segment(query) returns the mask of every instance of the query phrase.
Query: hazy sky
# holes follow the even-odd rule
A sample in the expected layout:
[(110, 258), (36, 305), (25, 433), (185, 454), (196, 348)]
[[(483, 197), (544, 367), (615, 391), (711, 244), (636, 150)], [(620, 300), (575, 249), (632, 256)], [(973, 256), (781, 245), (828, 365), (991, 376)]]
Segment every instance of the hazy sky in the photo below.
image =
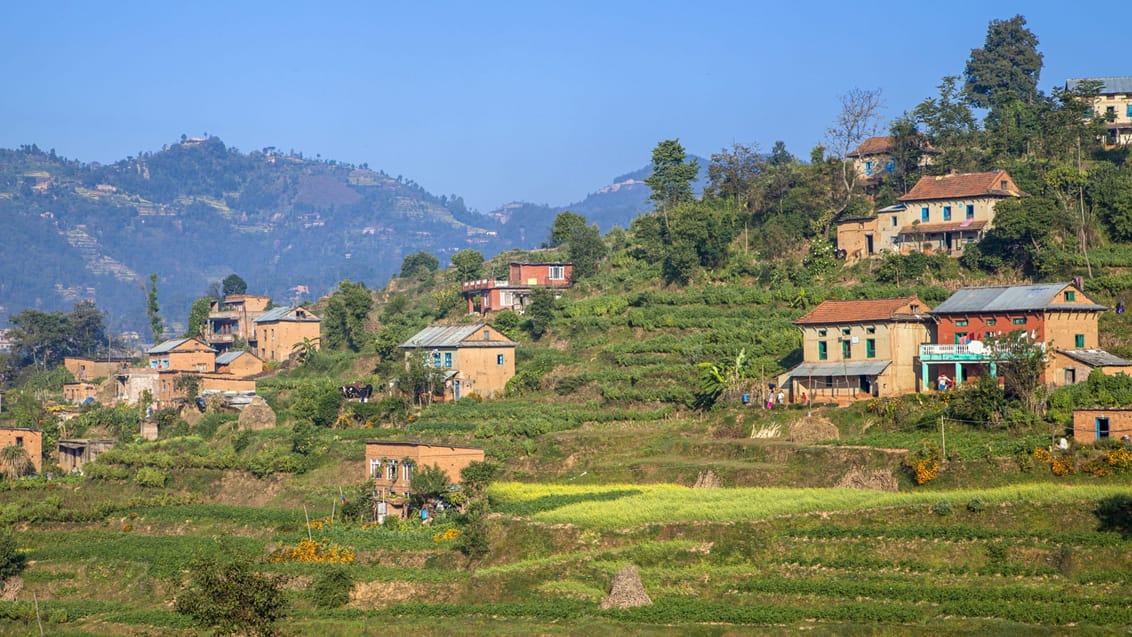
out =
[(677, 136), (690, 152), (706, 156), (735, 142), (770, 148), (778, 138), (802, 158), (821, 137), (838, 109), (838, 96), (853, 88), (882, 88), (889, 118), (936, 94), (941, 76), (961, 74), (971, 48), (982, 46), (988, 21), (1024, 14), (1046, 58), (1040, 85), (1046, 91), (1070, 77), (1132, 75), (1124, 26), (1132, 16), (1132, 7), (1120, 4), (1077, 5), (1060, 2), (682, 2), (646, 1), (386, 2), (6, 2), (0, 21), (0, 147), (34, 143), (76, 160), (108, 162), (177, 141), (181, 134), (213, 134), (243, 151), (271, 146), (369, 166), (412, 179), (436, 194), (458, 194), (482, 212), (514, 199), (563, 205), (581, 198), (618, 175), (647, 164), (657, 141)]

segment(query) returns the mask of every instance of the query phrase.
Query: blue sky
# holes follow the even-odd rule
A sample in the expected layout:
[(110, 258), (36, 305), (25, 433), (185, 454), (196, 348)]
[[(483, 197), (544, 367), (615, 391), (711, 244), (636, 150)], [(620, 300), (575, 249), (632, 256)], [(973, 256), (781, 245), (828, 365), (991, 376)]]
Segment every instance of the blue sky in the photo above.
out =
[(412, 179), (436, 194), (458, 194), (482, 212), (514, 199), (564, 205), (649, 162), (652, 147), (661, 139), (678, 138), (690, 152), (706, 156), (736, 142), (769, 148), (780, 138), (795, 155), (806, 157), (838, 111), (838, 96), (853, 88), (881, 88), (890, 119), (935, 93), (941, 77), (961, 74), (971, 48), (982, 46), (988, 21), (1024, 14), (1046, 57), (1040, 87), (1046, 91), (1070, 77), (1132, 75), (1122, 24), (1132, 17), (1132, 7), (1109, 3), (1102, 10), (1051, 2), (847, 3), (604, 1), (561, 2), (106, 2), (7, 3), (0, 26), (0, 147), (34, 143), (73, 159), (107, 162), (207, 132), (244, 151), (271, 146), (369, 166)]

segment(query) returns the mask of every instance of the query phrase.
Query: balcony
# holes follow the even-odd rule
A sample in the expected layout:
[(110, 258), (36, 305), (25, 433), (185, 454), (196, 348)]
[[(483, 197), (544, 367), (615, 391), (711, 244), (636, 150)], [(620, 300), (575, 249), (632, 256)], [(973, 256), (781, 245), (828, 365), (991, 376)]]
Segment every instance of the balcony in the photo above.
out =
[[(1002, 346), (991, 347), (977, 340), (967, 344), (924, 344), (920, 345), (919, 355), (921, 362), (961, 362), (965, 361), (978, 362), (989, 362), (1001, 360), (1010, 349)], [(1045, 342), (1039, 344), (1043, 351), (1045, 350)]]
[(499, 287), (507, 287), (511, 285), (508, 280), (490, 280), (483, 279), (479, 280), (467, 281), (462, 284), (463, 291), (467, 292), (472, 291), (487, 290)]
[(224, 309), (217, 311), (213, 311), (209, 313), (209, 321), (236, 321), (242, 316), (241, 312), (235, 309)]

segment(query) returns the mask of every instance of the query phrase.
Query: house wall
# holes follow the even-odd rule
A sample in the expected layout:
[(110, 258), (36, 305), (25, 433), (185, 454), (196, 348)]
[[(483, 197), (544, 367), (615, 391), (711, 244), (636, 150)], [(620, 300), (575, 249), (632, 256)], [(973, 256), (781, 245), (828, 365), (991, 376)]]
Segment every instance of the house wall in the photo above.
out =
[(1095, 369), (1099, 369), (1105, 376), (1114, 376), (1120, 374), (1132, 375), (1132, 367), (1124, 366), (1103, 366), (1094, 368), (1082, 362), (1067, 356), (1054, 350), (1049, 355), (1051, 359), (1047, 368), (1047, 380), (1053, 384), (1059, 386), (1084, 382)]
[[(573, 265), (568, 263), (510, 263), (509, 282), (516, 285), (529, 286), (567, 286), (571, 284)], [(560, 267), (563, 271), (563, 278), (550, 279), (550, 271), (552, 267)]]
[[(370, 441), (366, 443), (366, 459), (363, 466), (365, 479), (373, 479), (378, 487), (401, 493), (409, 492), (412, 469), (406, 477), (402, 462), (406, 458), (411, 459), (416, 468), (437, 466), (447, 474), (451, 483), (459, 484), (461, 471), (473, 461), (484, 461), (484, 449), (412, 443), (402, 443)], [(389, 480), (388, 467), (394, 465), (396, 479)]]
[(837, 247), (847, 252), (847, 262), (851, 263), (859, 259), (867, 257), (871, 254), (868, 249), (868, 236), (872, 236), (874, 241), (873, 248), (873, 254), (878, 250), (880, 236), (877, 232), (878, 217), (873, 219), (847, 221), (837, 224)]
[(198, 341), (188, 341), (172, 351), (159, 354), (149, 354), (150, 368), (162, 370), (190, 371), (197, 372), (212, 372), (215, 368), (215, 351)]
[(271, 302), (270, 297), (255, 295), (229, 295), (222, 301), (212, 302), (210, 309), (206, 338), (208, 342), (231, 343), (234, 335), (246, 341), (254, 340), (254, 320), (264, 313)]
[[(506, 384), (515, 374), (515, 347), (489, 347), (459, 348), (459, 378), (472, 380), (472, 392), (479, 396), (486, 398), (502, 395)], [(502, 365), (498, 362), (502, 355)], [(467, 395), (466, 390), (463, 395)]]
[(1109, 93), (1096, 96), (1094, 100), (1094, 114), (1105, 119), (1105, 127), (1108, 132), (1105, 142), (1109, 145), (1132, 145), (1132, 117), (1129, 113), (1129, 108), (1132, 103), (1132, 95), (1121, 93)]
[(234, 378), (214, 375), (203, 375), (201, 379), (200, 391), (211, 390), (222, 391), (236, 391), (240, 392), (256, 390), (256, 384), (255, 380)]
[(81, 472), (84, 465), (96, 459), (100, 454), (114, 446), (115, 441), (111, 439), (94, 439), (88, 440), (81, 439), (77, 440), (60, 440), (57, 452), (59, 466), (66, 472)]
[(97, 391), (97, 386), (89, 383), (69, 383), (63, 385), (63, 396), (65, 401), (75, 403), (80, 403), (88, 398), (94, 398)]
[(117, 399), (131, 405), (136, 405), (141, 399), (145, 391), (149, 391), (151, 396), (155, 397), (158, 393), (158, 371), (150, 369), (131, 368), (120, 373), (117, 377)]
[[(984, 221), (988, 224), (981, 230), (958, 231), (953, 233), (953, 254), (957, 256), (961, 254), (964, 246), (981, 238), (982, 233), (993, 227), (995, 205), (1004, 198), (983, 196), (944, 200), (904, 201), (905, 209), (901, 211), (886, 213), (878, 218), (877, 230), (878, 234), (875, 246), (878, 251), (883, 249), (907, 253), (917, 251), (938, 251), (943, 248), (943, 238), (937, 235), (925, 236), (923, 242), (915, 241), (908, 235), (900, 236), (903, 229), (917, 222), (924, 224), (957, 223), (966, 220), (966, 205), (974, 205), (973, 221)], [(944, 208), (949, 206), (951, 210), (950, 220), (944, 220)], [(924, 208), (928, 208), (928, 221), (924, 222), (922, 218)]]
[[(916, 361), (920, 344), (931, 342), (931, 331), (928, 323), (915, 321), (876, 321), (846, 324), (812, 325), (802, 326), (803, 338), (803, 360), (808, 363), (833, 363), (851, 361), (890, 360), (890, 364), (877, 378), (877, 392), (879, 396), (892, 396), (916, 392), (918, 371)], [(812, 390), (808, 396), (812, 399), (821, 396), (844, 396), (846, 387), (837, 392), (838, 382), (828, 391)], [(867, 356), (869, 339), (876, 343), (874, 356)], [(795, 397), (800, 397), (804, 382), (793, 386)], [(820, 354), (820, 345), (823, 341), (826, 345), (827, 358), (821, 359)], [(843, 342), (849, 342), (849, 357), (843, 356)], [(853, 382), (848, 387), (858, 387), (857, 378), (853, 376)]]
[(40, 473), (42, 469), (42, 432), (23, 428), (0, 428), (0, 448), (11, 446), (18, 446), (25, 449), (36, 473)]
[(259, 358), (265, 362), (272, 361), (285, 361), (289, 358), (295, 346), (300, 343), (306, 338), (316, 342), (316, 350), (320, 337), (320, 322), (315, 319), (305, 321), (274, 321), (256, 324), (256, 347)]
[(1132, 410), (1119, 409), (1074, 409), (1073, 414), (1073, 436), (1076, 441), (1082, 443), (1091, 443), (1097, 440), (1097, 431), (1096, 418), (1106, 416), (1109, 420), (1109, 438), (1120, 439), (1126, 435), (1132, 435)]
[(120, 370), (128, 367), (130, 363), (126, 361), (99, 361), (87, 358), (71, 357), (64, 357), (64, 366), (75, 379), (79, 381), (112, 376)]

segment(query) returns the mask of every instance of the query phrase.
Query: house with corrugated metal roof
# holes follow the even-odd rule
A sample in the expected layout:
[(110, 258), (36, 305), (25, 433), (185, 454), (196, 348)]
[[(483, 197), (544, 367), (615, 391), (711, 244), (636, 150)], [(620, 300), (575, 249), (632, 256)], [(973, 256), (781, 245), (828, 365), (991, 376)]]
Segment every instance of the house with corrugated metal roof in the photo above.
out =
[(976, 287), (961, 288), (929, 313), (935, 323), (935, 343), (920, 346), (921, 381), (924, 389), (938, 389), (945, 384), (961, 384), (970, 378), (986, 374), (997, 376), (997, 363), (1003, 359), (1003, 352), (988, 344), (1014, 332), (1022, 332), (1046, 351), (1046, 362), (1042, 381), (1055, 387), (1084, 381), (1092, 370), (1099, 369), (1108, 375), (1132, 370), (1132, 363), (1104, 351), (1099, 344), (1098, 316), (1108, 308), (1095, 302), (1074, 284), (1061, 282), (1026, 285)]
[(1103, 120), (1106, 131), (1105, 143), (1109, 146), (1126, 146), (1132, 144), (1132, 76), (1108, 77), (1070, 79), (1065, 82), (1066, 91), (1079, 88), (1085, 82), (1099, 82), (1099, 89), (1093, 99), (1093, 103), (1089, 117), (1097, 117)]
[(252, 353), (244, 350), (231, 350), (216, 356), (216, 366), (215, 373), (220, 374), (229, 374), (236, 377), (245, 378), (255, 376), (263, 372), (263, 361)]
[(210, 372), (214, 370), (215, 364), (216, 351), (206, 343), (196, 338), (180, 338), (163, 341), (147, 351), (149, 368), (159, 370), (170, 370), (196, 372)]
[(320, 337), (321, 319), (303, 307), (282, 307), (268, 310), (253, 320), (253, 347), (261, 361), (287, 361), (292, 354), (296, 346), (308, 339), (318, 350)]
[(486, 398), (503, 394), (507, 381), (515, 375), (515, 352), (517, 344), (486, 323), (436, 325), (425, 328), (400, 345), (406, 354), (406, 361), (415, 356), (427, 367), (440, 372), (443, 378), (434, 391), (435, 396), (444, 400), (457, 400), (472, 394)]
[(915, 296), (901, 298), (866, 300), (827, 300), (794, 322), (803, 333), (803, 362), (780, 378), (780, 385), (791, 402), (834, 402), (842, 404), (866, 398), (894, 396), (916, 392), (917, 372), (914, 362), (919, 346), (931, 341), (929, 307)]

